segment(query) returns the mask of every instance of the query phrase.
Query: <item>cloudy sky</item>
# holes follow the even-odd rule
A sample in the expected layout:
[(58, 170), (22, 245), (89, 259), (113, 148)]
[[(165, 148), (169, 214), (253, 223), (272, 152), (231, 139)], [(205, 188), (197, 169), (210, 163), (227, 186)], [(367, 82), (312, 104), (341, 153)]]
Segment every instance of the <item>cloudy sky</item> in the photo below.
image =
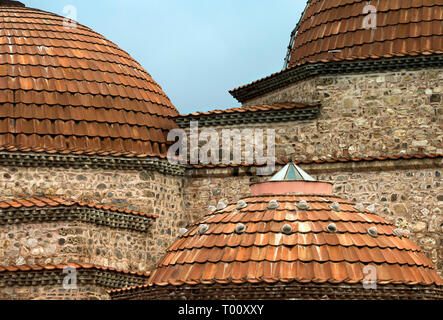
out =
[(69, 0), (20, 0), (28, 6), (64, 15), (63, 9), (67, 5), (75, 6), (77, 13), (77, 21), (93, 29), (115, 43), (128, 52), (148, 71), (161, 86), (182, 114), (198, 111), (205, 111), (217, 108), (226, 108), (239, 106), (238, 102), (227, 92), (230, 90), (281, 70), (289, 41), (290, 34), (296, 25), (305, 6), (306, 0)]

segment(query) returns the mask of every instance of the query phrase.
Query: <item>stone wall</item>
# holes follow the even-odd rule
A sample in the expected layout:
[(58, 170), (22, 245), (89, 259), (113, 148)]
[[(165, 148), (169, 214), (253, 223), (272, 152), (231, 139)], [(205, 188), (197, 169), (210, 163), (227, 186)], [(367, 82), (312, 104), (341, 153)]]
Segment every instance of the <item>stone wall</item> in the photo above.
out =
[(384, 156), (403, 154), (432, 153), (443, 154), (443, 69), (426, 70), (350, 75), (343, 75), (318, 77), (296, 83), (290, 86), (248, 101), (246, 105), (293, 101), (308, 102), (321, 102), (322, 106), (318, 120), (283, 123), (273, 123), (259, 124), (251, 127), (274, 128), (277, 134), (277, 156), (294, 155), (298, 160), (349, 157)]
[(110, 299), (106, 288), (92, 285), (82, 285), (76, 290), (65, 290), (61, 287), (56, 287), (52, 285), (50, 286), (30, 286), (8, 287), (0, 288), (0, 300), (108, 300)]
[(10, 266), (17, 265), (55, 265), (73, 262), (79, 262), (86, 263), (123, 270), (142, 272), (148, 272), (152, 261), (151, 257), (154, 253), (155, 245), (149, 245), (149, 240), (153, 237), (151, 233), (140, 232), (94, 225), (89, 223), (59, 221), (61, 222), (30, 224), (20, 224), (3, 226), (0, 235), (0, 265)]
[[(155, 172), (120, 170), (85, 169), (45, 168), (0, 167), (0, 200), (8, 200), (42, 194), (64, 197), (95, 203), (99, 203), (157, 214), (161, 216), (154, 223), (149, 233), (142, 234), (125, 230), (115, 231), (110, 228), (81, 224), (47, 224), (40, 226), (25, 225), (9, 226), (1, 232), (0, 249), (7, 245), (9, 249), (4, 251), (3, 256), (9, 251), (12, 256), (3, 261), (11, 262), (15, 258), (20, 258), (15, 253), (21, 250), (27, 255), (30, 262), (44, 262), (48, 259), (54, 260), (79, 258), (81, 263), (86, 259), (94, 263), (127, 268), (138, 271), (146, 271), (152, 268), (168, 246), (172, 243), (179, 228), (187, 223), (187, 217), (183, 216), (182, 197), (183, 177), (169, 176)], [(26, 247), (28, 241), (37, 240), (37, 246), (43, 246), (44, 255), (34, 257), (32, 254), (33, 248)], [(61, 257), (55, 258), (60, 253)]]
[[(53, 195), (137, 210), (160, 215), (148, 234), (81, 223), (47, 223), (39, 225), (2, 226), (0, 234), (0, 264), (53, 264), (72, 261), (89, 263), (144, 272), (150, 270), (163, 255), (166, 248), (175, 240), (178, 229), (202, 217), (209, 205), (214, 205), (220, 200), (231, 203), (250, 194), (250, 183), (264, 181), (268, 177), (257, 177), (255, 168), (224, 168), (193, 170), (187, 177), (168, 176), (157, 172), (129, 170), (0, 167), (0, 200), (8, 200), (42, 194)], [(299, 122), (249, 124), (241, 128), (276, 129), (276, 156), (281, 159), (294, 156), (297, 160), (307, 160), (426, 153), (443, 154), (442, 70), (425, 70), (393, 73), (317, 77), (247, 102), (253, 104), (287, 101), (322, 102), (319, 119)], [(375, 204), (380, 215), (394, 222), (402, 218), (413, 233), (413, 238), (424, 249), (443, 275), (442, 223), (443, 197), (441, 181), (442, 159), (433, 159), (302, 165), (306, 171), (319, 179), (334, 182), (335, 195), (367, 205)], [(54, 297), (80, 298), (88, 296), (100, 298), (102, 293), (86, 288), (72, 296), (53, 287), (16, 287), (0, 289), (0, 300), (5, 290), (13, 290), (7, 295), (21, 297), (29, 290), (29, 297), (49, 298)], [(226, 127), (209, 127), (220, 132)]]
[[(394, 223), (400, 222), (408, 226), (412, 234), (412, 239), (423, 248), (428, 256), (438, 268), (440, 276), (443, 276), (443, 190), (441, 177), (443, 164), (443, 158), (436, 159), (408, 160), (384, 161), (371, 161), (325, 164), (302, 165), (301, 167), (318, 180), (334, 182), (334, 194), (357, 203), (361, 202), (368, 206), (375, 203), (377, 213)], [(241, 198), (250, 195), (250, 184), (268, 179), (254, 176), (255, 168), (223, 168), (194, 170), (192, 179), (187, 180), (185, 187), (185, 207), (192, 221), (196, 221), (204, 215), (210, 205), (216, 205), (220, 200), (229, 203), (236, 202)]]

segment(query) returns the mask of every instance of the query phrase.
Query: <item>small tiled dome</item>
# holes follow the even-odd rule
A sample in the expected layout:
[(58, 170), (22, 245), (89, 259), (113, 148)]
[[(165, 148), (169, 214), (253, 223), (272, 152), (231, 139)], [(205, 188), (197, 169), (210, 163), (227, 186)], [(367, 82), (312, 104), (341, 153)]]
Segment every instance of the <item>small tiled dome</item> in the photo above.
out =
[(92, 30), (80, 24), (72, 25), (63, 17), (40, 10), (28, 8), (19, 2), (2, 0), (0, 4), (0, 151), (39, 152), (121, 156), (140, 156), (165, 157), (167, 150), (167, 132), (176, 126), (171, 117), (179, 114), (167, 96), (147, 72), (127, 53), (111, 42)]
[[(146, 299), (292, 299), (347, 299), (351, 298), (376, 299), (443, 298), (442, 281), (437, 274), (433, 265), (420, 248), (408, 238), (408, 232), (399, 229), (391, 223), (365, 208), (331, 194), (332, 184), (303, 179), (277, 180), (251, 186), (253, 195), (219, 210), (215, 208), (200, 221), (196, 223), (171, 246), (152, 274), (147, 286), (119, 292), (122, 296)], [(318, 193), (306, 194), (299, 190), (312, 190), (312, 185), (316, 186)], [(377, 290), (367, 289), (364, 285), (376, 284), (368, 280), (376, 280)], [(285, 171), (306, 173), (295, 167)], [(288, 192), (288, 185), (292, 185), (292, 190)], [(371, 275), (377, 278), (366, 278)], [(268, 186), (266, 191), (262, 185)]]
[[(295, 32), (289, 66), (297, 66), (307, 63), (363, 59), (384, 58), (437, 54), (442, 54), (442, 43), (441, 22), (443, 11), (443, 2), (439, 0), (377, 0), (373, 1), (353, 0), (310, 0)], [(376, 12), (376, 19), (369, 19)]]

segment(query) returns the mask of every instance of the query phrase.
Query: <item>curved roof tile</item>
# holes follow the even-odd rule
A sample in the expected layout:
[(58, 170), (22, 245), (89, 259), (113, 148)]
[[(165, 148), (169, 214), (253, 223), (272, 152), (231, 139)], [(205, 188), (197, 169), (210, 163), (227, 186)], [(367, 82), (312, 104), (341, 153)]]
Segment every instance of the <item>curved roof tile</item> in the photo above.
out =
[[(249, 205), (243, 209), (238, 209), (236, 204), (229, 205), (226, 209), (208, 214), (205, 218), (193, 225), (187, 233), (169, 248), (148, 282), (149, 287), (225, 283), (268, 283), (283, 282), (344, 283), (348, 284), (363, 283), (363, 268), (367, 265), (374, 265), (379, 275), (378, 284), (402, 284), (443, 285), (442, 281), (435, 272), (435, 268), (419, 247), (408, 238), (399, 238), (394, 231), (397, 227), (372, 212), (355, 209), (353, 203), (334, 196), (302, 195), (283, 195), (281, 196), (258, 196), (242, 199)], [(236, 227), (240, 222), (246, 226), (246, 231), (240, 235), (235, 232)], [(268, 209), (269, 200), (277, 200), (280, 206), (275, 210)], [(326, 229), (330, 223), (335, 223), (338, 229), (337, 233), (329, 233)], [(376, 239), (367, 233), (370, 227), (376, 227), (379, 235)], [(298, 210), (295, 205), (305, 200), (310, 209)], [(290, 235), (281, 233), (284, 225), (291, 225), (292, 231)], [(199, 227), (203, 223), (210, 227), (204, 234), (199, 234)], [(331, 206), (335, 201), (340, 207), (339, 211), (332, 210)]]
[[(410, 0), (406, 1), (392, 0), (378, 0), (369, 2), (364, 0), (340, 0), (336, 1), (310, 0), (297, 27), (289, 63), (289, 68), (307, 63), (364, 59), (383, 58), (420, 55), (439, 54), (443, 53), (441, 20), (443, 19), (443, 3), (438, 0)], [(376, 8), (376, 28), (372, 29), (364, 26), (365, 19), (369, 14), (363, 10), (369, 3)]]
[(87, 27), (77, 24), (77, 28), (65, 28), (63, 17), (40, 10), (13, 5), (8, 1), (1, 1), (0, 9), (0, 147), (11, 150), (59, 153), (87, 153), (91, 155), (114, 154), (133, 156), (147, 156), (165, 158), (167, 150), (167, 132), (176, 126), (173, 118), (179, 113), (161, 88), (143, 68), (128, 54), (113, 43)]
[(134, 215), (148, 218), (153, 219), (157, 219), (158, 215), (153, 214), (149, 214), (137, 211), (114, 207), (102, 205), (103, 204), (95, 204), (77, 200), (69, 200), (54, 196), (37, 196), (29, 198), (5, 201), (0, 201), (0, 211), (10, 211), (34, 208), (45, 208), (70, 207), (74, 207), (91, 208), (99, 210), (119, 213), (130, 214)]

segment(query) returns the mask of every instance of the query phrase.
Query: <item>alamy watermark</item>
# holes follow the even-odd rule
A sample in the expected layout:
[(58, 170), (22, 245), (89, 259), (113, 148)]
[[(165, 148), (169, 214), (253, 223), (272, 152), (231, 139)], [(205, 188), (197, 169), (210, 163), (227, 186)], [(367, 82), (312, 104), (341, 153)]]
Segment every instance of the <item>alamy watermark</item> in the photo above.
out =
[(364, 274), (363, 283), (363, 288), (367, 290), (376, 290), (377, 288), (377, 270), (375, 266), (372, 266), (368, 265), (363, 268), (363, 276)]
[(367, 4), (363, 9), (363, 14), (367, 14), (366, 15), (363, 21), (363, 28), (367, 30), (374, 29), (378, 28), (377, 27), (377, 8), (373, 5)]
[(175, 142), (168, 150), (168, 159), (171, 164), (230, 165), (253, 164), (258, 166), (257, 171), (257, 175), (271, 175), (275, 170), (275, 129), (267, 129), (265, 134), (265, 129), (225, 129), (221, 130), (221, 134), (217, 131), (213, 129), (207, 129), (199, 130), (199, 126), (197, 121), (192, 121), (188, 132), (182, 129), (174, 129), (169, 132), (168, 137), (168, 141)]
[(64, 277), (63, 282), (63, 289), (66, 290), (76, 290), (78, 289), (77, 284), (77, 269), (71, 266), (68, 266), (63, 269), (63, 274), (68, 274)]
[(63, 23), (63, 27), (67, 29), (76, 29), (77, 27), (77, 21), (76, 23), (77, 17), (77, 9), (75, 6), (71, 5), (66, 5), (63, 9), (64, 18)]

